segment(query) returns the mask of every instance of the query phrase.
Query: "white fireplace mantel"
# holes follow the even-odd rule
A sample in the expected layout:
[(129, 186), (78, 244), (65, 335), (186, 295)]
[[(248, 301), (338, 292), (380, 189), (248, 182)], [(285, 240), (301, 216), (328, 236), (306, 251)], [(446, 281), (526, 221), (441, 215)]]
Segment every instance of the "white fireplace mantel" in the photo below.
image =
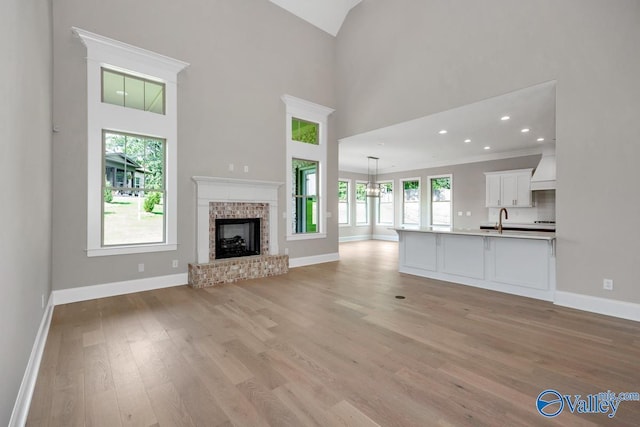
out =
[(236, 202), (259, 203), (268, 203), (269, 207), (269, 255), (278, 255), (278, 234), (277, 230), (278, 220), (278, 188), (285, 183), (279, 182), (200, 176), (193, 176), (192, 180), (196, 183), (196, 224), (197, 230), (196, 237), (197, 263), (209, 263), (209, 232), (210, 228), (209, 219), (209, 210), (210, 202)]

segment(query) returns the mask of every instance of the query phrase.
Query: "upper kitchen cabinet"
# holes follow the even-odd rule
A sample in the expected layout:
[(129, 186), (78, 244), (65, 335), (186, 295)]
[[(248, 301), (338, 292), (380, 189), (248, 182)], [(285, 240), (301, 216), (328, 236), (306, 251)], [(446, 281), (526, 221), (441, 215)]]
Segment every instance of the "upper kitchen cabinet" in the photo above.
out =
[(531, 178), (533, 169), (524, 169), (494, 172), (486, 172), (486, 207), (532, 207), (531, 186)]

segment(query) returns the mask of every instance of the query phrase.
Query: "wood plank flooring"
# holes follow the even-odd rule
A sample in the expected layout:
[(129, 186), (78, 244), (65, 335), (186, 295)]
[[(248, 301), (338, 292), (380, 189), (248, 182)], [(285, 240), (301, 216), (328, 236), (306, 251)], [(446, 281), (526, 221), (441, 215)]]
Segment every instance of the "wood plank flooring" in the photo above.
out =
[(571, 414), (567, 408), (556, 418), (544, 419), (534, 408), (538, 393), (550, 388), (573, 396), (605, 391), (640, 392), (640, 324), (558, 307), (550, 303), (397, 273), (397, 243), (376, 241), (341, 244), (341, 261), (293, 269), (287, 275), (198, 290), (184, 286), (59, 306), (55, 310), (28, 419), (29, 426), (414, 426), (639, 425), (640, 402), (622, 402), (613, 420), (602, 414)]

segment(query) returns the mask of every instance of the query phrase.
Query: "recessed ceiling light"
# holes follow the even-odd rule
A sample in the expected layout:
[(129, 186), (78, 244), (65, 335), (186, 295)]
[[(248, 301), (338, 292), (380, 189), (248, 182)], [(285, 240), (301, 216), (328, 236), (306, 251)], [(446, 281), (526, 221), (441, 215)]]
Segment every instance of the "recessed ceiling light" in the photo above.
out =
[(503, 121), (509, 120), (510, 118), (510, 116), (506, 115), (504, 116), (502, 116), (501, 119)]
[(485, 145), (484, 150), (488, 150), (492, 147), (489, 146), (486, 146)]
[(540, 137), (542, 138), (538, 138), (537, 141), (540, 142), (544, 141), (544, 138)]
[(471, 141), (471, 139), (465, 139), (464, 142), (466, 143), (470, 143)]
[(523, 133), (527, 133), (531, 130), (528, 128), (524, 128), (520, 131)]
[(445, 129), (441, 130), (440, 129), (439, 134), (446, 134), (447, 132), (447, 130), (443, 130)]

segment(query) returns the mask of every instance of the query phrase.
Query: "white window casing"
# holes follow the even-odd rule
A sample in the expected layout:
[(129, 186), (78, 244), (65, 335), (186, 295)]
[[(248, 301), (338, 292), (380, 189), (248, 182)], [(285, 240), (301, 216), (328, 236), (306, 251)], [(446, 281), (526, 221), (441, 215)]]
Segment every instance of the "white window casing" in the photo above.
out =
[[(87, 124), (88, 164), (87, 187), (88, 194), (87, 219), (87, 256), (97, 256), (177, 250), (177, 74), (190, 64), (178, 60), (105, 37), (74, 27), (73, 32), (87, 48)], [(102, 219), (102, 176), (104, 172), (102, 162), (102, 133), (103, 129), (166, 139), (165, 175), (166, 195), (165, 216), (166, 226), (164, 243), (102, 247), (101, 239)], [(165, 115), (118, 106), (101, 102), (102, 87), (101, 70), (104, 67), (165, 84)]]
[[(281, 98), (286, 106), (286, 193), (286, 240), (300, 240), (326, 238), (327, 234), (327, 227), (326, 222), (328, 188), (327, 183), (327, 155), (328, 133), (328, 117), (334, 110), (321, 105), (285, 94)], [(292, 201), (293, 190), (292, 175), (292, 159), (301, 159), (319, 162), (318, 172), (319, 176), (318, 183), (318, 231), (313, 233), (294, 233), (292, 229), (292, 214), (293, 210)], [(319, 124), (318, 145), (297, 142), (292, 139), (292, 120), (295, 118), (312, 122)]]

